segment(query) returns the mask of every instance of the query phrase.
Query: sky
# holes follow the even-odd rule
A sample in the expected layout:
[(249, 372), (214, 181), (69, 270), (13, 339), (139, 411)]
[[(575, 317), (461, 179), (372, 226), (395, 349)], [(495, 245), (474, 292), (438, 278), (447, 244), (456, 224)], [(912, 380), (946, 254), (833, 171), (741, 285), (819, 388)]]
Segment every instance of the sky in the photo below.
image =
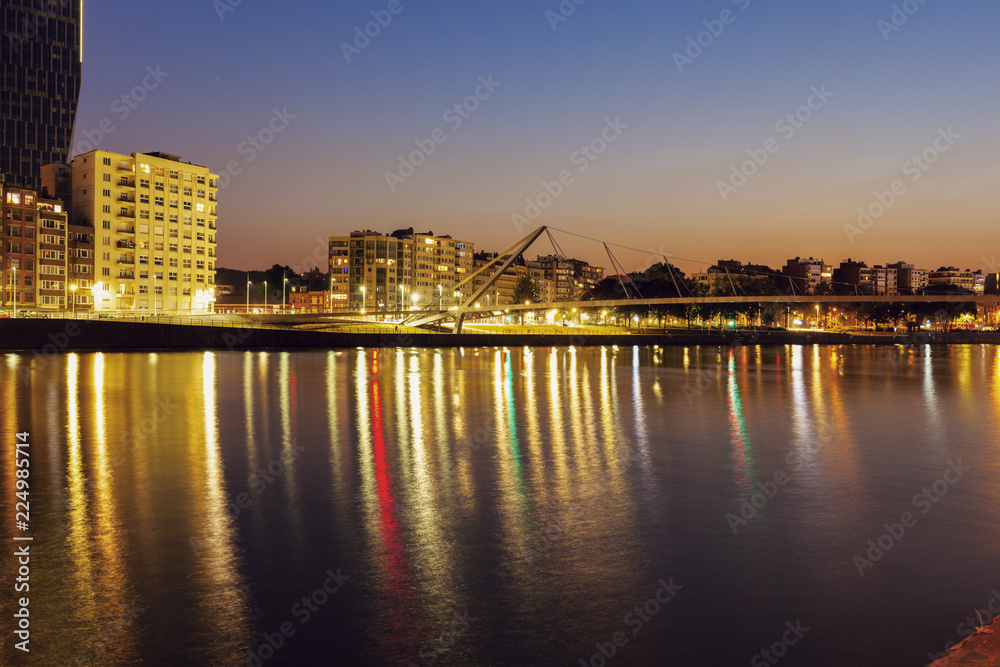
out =
[[(474, 242), (477, 250), (503, 251), (540, 225), (550, 226), (563, 252), (608, 267), (604, 245), (571, 234), (619, 244), (611, 250), (627, 270), (642, 269), (665, 256), (689, 274), (723, 258), (781, 267), (788, 258), (813, 256), (835, 265), (847, 257), (873, 265), (904, 260), (922, 267), (1000, 268), (997, 228), (1000, 191), (1000, 50), (996, 45), (1000, 4), (965, 0), (858, 1), (722, 0), (679, 2), (588, 0), (396, 0), (267, 2), (263, 0), (108, 0), (85, 3), (83, 85), (74, 141), (76, 154), (95, 148), (123, 153), (164, 151), (219, 173), (219, 266), (236, 269), (325, 266), (325, 238), (367, 228), (385, 233), (407, 226)], [(527, 253), (552, 251), (546, 239)]]

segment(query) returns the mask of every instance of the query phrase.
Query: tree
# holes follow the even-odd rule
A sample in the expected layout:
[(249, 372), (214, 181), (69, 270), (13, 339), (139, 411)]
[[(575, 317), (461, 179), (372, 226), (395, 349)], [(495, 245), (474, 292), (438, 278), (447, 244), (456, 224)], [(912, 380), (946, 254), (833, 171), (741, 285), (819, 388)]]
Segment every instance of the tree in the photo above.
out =
[(513, 295), (514, 302), (518, 304), (522, 304), (528, 301), (535, 303), (539, 302), (539, 298), (537, 286), (533, 280), (527, 276), (521, 276), (518, 280), (515, 287)]

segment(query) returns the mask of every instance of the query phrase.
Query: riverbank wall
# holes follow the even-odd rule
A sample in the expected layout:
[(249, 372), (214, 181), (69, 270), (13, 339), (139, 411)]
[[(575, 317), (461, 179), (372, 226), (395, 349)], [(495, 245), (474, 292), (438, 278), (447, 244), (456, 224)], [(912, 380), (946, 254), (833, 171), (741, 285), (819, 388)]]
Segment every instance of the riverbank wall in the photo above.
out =
[(242, 328), (231, 326), (201, 326), (106, 320), (0, 319), (0, 351), (32, 351), (48, 353), (67, 351), (205, 350), (375, 348), (413, 347), (424, 348), (455, 347), (551, 347), (615, 345), (622, 346), (710, 346), (729, 347), (741, 345), (879, 345), (969, 344), (1000, 344), (1000, 333), (898, 334), (880, 334), (782, 331), (745, 332), (681, 332), (661, 334), (619, 334), (607, 335), (551, 334), (339, 333), (275, 328)]

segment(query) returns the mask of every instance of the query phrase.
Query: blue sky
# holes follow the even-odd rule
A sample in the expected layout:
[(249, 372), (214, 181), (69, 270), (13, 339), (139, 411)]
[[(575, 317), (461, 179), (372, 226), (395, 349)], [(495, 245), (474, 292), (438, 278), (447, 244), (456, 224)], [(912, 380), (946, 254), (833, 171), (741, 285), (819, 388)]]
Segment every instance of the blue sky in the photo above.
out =
[[(926, 1), (810, 3), (754, 0), (668, 3), (586, 0), (583, 4), (551, 2), (264, 2), (260, 0), (182, 0), (87, 3), (83, 94), (77, 124), (77, 146), (109, 117), (116, 129), (98, 141), (101, 148), (127, 153), (161, 149), (225, 174), (228, 164), (238, 170), (220, 196), (220, 265), (236, 268), (302, 263), (326, 236), (366, 228), (384, 231), (411, 226), (477, 242), (477, 249), (502, 250), (540, 223), (644, 250), (618, 254), (628, 269), (648, 264), (650, 251), (703, 261), (734, 258), (777, 266), (797, 255), (822, 257), (833, 264), (849, 256), (873, 263), (906, 260), (931, 269), (946, 263), (977, 269), (1000, 252), (995, 239), (1000, 138), (997, 124), (1000, 8), (995, 3)], [(142, 83), (148, 66), (169, 73), (124, 119), (111, 105)], [(580, 159), (579, 148), (599, 140), (608, 120), (626, 127), (593, 158)], [(606, 265), (603, 248), (563, 237), (564, 250)], [(858, 208), (878, 213), (879, 193), (889, 193), (897, 180), (902, 194), (862, 229)], [(366, 45), (345, 57), (343, 47), (380, 16), (384, 23)], [(905, 171), (908, 160), (927, 151), (936, 160), (915, 180)], [(435, 146), (411, 173), (399, 164), (419, 147)], [(677, 59), (699, 35), (702, 45), (679, 72)], [(831, 94), (805, 112), (814, 88)], [(799, 111), (793, 134), (777, 121)], [(460, 127), (448, 109), (466, 103)], [(250, 135), (271, 141), (251, 150)], [(764, 165), (742, 164), (763, 151)], [(552, 184), (569, 172), (561, 191)], [(480, 77), (500, 85), (481, 88)], [(677, 261), (688, 272), (700, 265)]]

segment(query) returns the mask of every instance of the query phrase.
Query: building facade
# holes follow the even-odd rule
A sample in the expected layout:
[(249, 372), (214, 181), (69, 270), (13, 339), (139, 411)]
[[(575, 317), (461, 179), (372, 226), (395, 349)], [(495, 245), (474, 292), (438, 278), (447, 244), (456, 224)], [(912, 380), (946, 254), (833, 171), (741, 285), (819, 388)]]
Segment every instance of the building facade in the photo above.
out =
[[(125, 155), (97, 150), (76, 157), (71, 164), (71, 254), (74, 280), (92, 281), (88, 295), (95, 311), (161, 311), (184, 314), (211, 312), (214, 302), (217, 214), (217, 176), (204, 167), (181, 161), (179, 156), (163, 153), (136, 153)], [(92, 278), (88, 264), (93, 259)]]
[(5, 174), (7, 183), (35, 190), (41, 189), (41, 166), (54, 162), (65, 163), (69, 161), (81, 81), (82, 57), (82, 2), (38, 2), (34, 0), (5, 0), (0, 11), (0, 124), (3, 140), (0, 144), (0, 173)]
[(43, 312), (61, 310), (67, 307), (67, 215), (61, 201), (42, 196), (32, 189), (10, 186), (0, 180), (0, 216), (3, 222), (0, 260), (3, 270), (3, 293), (1, 299), (4, 308)]
[(830, 283), (832, 279), (832, 268), (820, 259), (796, 257), (788, 260), (782, 270), (782, 274), (790, 279), (798, 290), (806, 294), (813, 294), (818, 286), (823, 283)]
[(331, 276), (331, 299), (334, 310), (390, 312), (432, 305), (448, 308), (457, 305), (472, 294), (472, 282), (456, 288), (456, 284), (468, 278), (473, 270), (474, 244), (447, 236), (435, 236), (432, 232), (417, 233), (411, 228), (383, 234), (369, 230), (356, 231), (347, 236), (329, 236), (329, 256)]

